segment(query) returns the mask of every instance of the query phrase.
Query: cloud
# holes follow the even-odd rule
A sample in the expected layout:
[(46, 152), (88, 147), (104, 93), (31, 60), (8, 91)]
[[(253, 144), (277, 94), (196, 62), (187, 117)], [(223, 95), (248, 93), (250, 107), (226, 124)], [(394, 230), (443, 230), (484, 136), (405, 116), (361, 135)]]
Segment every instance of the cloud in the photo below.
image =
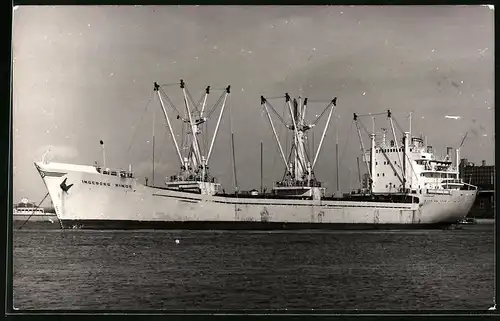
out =
[(55, 159), (60, 160), (64, 160), (73, 159), (78, 156), (78, 152), (76, 148), (70, 146), (58, 145), (45, 145), (39, 148), (38, 148), (36, 152), (36, 156), (38, 160), (42, 158), (46, 151), (49, 151), (46, 156), (45, 160), (50, 161)]

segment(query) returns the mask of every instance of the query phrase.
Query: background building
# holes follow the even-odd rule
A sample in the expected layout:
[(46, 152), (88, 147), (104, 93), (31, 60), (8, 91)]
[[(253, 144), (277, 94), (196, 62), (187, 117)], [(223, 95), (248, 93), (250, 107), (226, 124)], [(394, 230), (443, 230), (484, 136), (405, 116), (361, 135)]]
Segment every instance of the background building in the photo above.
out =
[(469, 183), (478, 187), (478, 194), (471, 210), (468, 215), (469, 217), (484, 218), (494, 218), (495, 214), (495, 195), (494, 191), (495, 173), (495, 165), (486, 165), (486, 161), (482, 161), (480, 166), (477, 166), (466, 159), (461, 159), (460, 168), (460, 177), (467, 183)]
[(466, 159), (462, 159), (460, 165), (460, 174), (462, 179), (467, 183), (477, 186), (482, 190), (494, 190), (495, 165), (486, 165), (486, 161), (483, 160), (481, 166), (477, 166)]

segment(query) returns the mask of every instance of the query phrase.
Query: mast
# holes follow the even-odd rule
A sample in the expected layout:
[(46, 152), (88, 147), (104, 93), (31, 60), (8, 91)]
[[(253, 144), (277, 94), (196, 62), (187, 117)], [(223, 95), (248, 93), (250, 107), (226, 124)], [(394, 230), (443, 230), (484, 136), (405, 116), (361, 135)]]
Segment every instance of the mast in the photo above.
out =
[(312, 154), (315, 154), (315, 136), (313, 131), (312, 134), (312, 149), (311, 147)]
[(371, 174), (373, 176), (371, 180), (372, 182), (371, 186), (373, 191), (373, 184), (375, 172), (375, 149), (376, 145), (375, 140), (375, 134), (372, 134), (370, 135), (371, 141), (370, 162)]
[(292, 126), (294, 134), (295, 156), (295, 171), (294, 175), (296, 179), (300, 179), (302, 176), (306, 168), (305, 163), (303, 152), (303, 144), (302, 135), (303, 131), (300, 131), (299, 135), (298, 123), (296, 120), (298, 115), (297, 110), (297, 104), (295, 99), (294, 104), (295, 110), (292, 106), (292, 102), (288, 93), (286, 93), (285, 96), (286, 102), (288, 106), (292, 121), (291, 128)]
[(153, 110), (153, 117), (152, 136), (152, 184), (154, 187), (155, 183), (155, 110)]
[[(336, 184), (337, 192), (340, 193), (339, 176), (339, 159), (338, 140), (338, 123), (337, 121), (336, 130), (336, 146), (335, 144), (336, 152)], [(359, 170), (359, 157), (358, 159), (358, 172)]]
[(361, 187), (361, 176), (360, 169), (359, 160), (359, 156), (357, 157), (357, 161), (358, 177), (358, 181)]
[[(208, 178), (208, 163), (212, 154), (216, 138), (218, 134), (219, 128), (228, 98), (230, 98), (230, 86), (227, 86), (215, 105), (207, 110), (207, 99), (210, 92), (210, 86), (206, 87), (204, 95), (196, 104), (190, 94), (184, 81), (181, 78), (180, 85), (183, 95), (183, 99), (185, 106), (185, 116), (181, 116), (179, 109), (175, 107), (172, 101), (155, 81), (155, 90), (160, 99), (161, 106), (180, 162), (180, 174), (177, 180), (198, 181), (202, 181), (206, 182)], [(173, 131), (172, 125), (163, 100), (164, 96), (171, 107), (176, 113), (178, 119), (190, 129), (182, 133), (182, 139), (188, 149), (187, 154), (183, 157)], [(222, 105), (215, 129), (211, 138), (210, 149), (205, 146), (202, 151), (198, 139), (198, 135), (202, 134), (207, 142), (206, 125), (202, 133), (201, 126), (207, 122), (215, 111)], [(198, 108), (201, 107), (201, 112)]]
[(235, 157), (234, 139), (234, 133), (231, 133), (232, 154), (233, 170), (233, 174), (235, 190), (235, 193), (238, 193), (238, 188), (236, 172)]
[[(360, 128), (359, 129), (358, 117), (356, 113), (354, 113), (354, 118), (353, 118), (356, 124), (357, 131), (360, 142), (363, 155), (363, 161), (365, 162), (367, 169), (369, 175), (371, 180), (373, 181), (372, 172), (368, 163), (368, 161), (366, 157), (366, 152), (362, 138)], [(373, 138), (372, 145), (372, 152), (373, 150), (374, 140), (374, 136)]]
[[(307, 104), (308, 98), (304, 98), (292, 99), (288, 93), (285, 93), (285, 105), (290, 115), (291, 123), (287, 123), (265, 98), (261, 95), (261, 104), (266, 114), (280, 152), (281, 157), (287, 171), (283, 181), (278, 183), (282, 187), (291, 186), (312, 187), (318, 187), (314, 174), (314, 169), (321, 151), (322, 145), (331, 121), (331, 118), (336, 106), (336, 97), (330, 102), (313, 123), (305, 123), (305, 113), (307, 109)], [(328, 118), (317, 150), (311, 164), (310, 154), (306, 152), (308, 144), (307, 139), (307, 131), (314, 127), (323, 115), (329, 111)], [(270, 115), (269, 109), (271, 109), (287, 129), (292, 131), (293, 138), (289, 158), (286, 159), (274, 125)], [(314, 141), (312, 148), (314, 150)], [(281, 183), (287, 183), (282, 186)]]
[(408, 143), (407, 141), (409, 134), (408, 132), (405, 132), (403, 138), (403, 161), (402, 166), (403, 164), (403, 178), (402, 182), (403, 188), (403, 193), (406, 193), (406, 177), (407, 179), (406, 170), (406, 159)]
[[(456, 150), (456, 170), (459, 171), (460, 163), (460, 151), (468, 134), (468, 132), (467, 131), (463, 138), (460, 145)], [(465, 164), (464, 164), (465, 166), (467, 165)]]
[(201, 161), (201, 154), (197, 139), (196, 140), (196, 135), (198, 131), (198, 126), (194, 123), (188, 100), (184, 81), (181, 78), (180, 83), (180, 87), (183, 91), (184, 97), (185, 106), (191, 128), (192, 136), (192, 149), (194, 152), (196, 163), (201, 164), (204, 166)]
[(100, 144), (102, 149), (103, 161), (103, 167), (106, 168), (106, 160), (105, 149), (103, 140), (100, 140)]
[(260, 147), (260, 192), (262, 195), (263, 191), (263, 143), (261, 140)]
[[(395, 145), (398, 151), (398, 153), (397, 154), (399, 163), (401, 164), (401, 159), (399, 151), (399, 146), (397, 137), (395, 133), (395, 130), (392, 117), (392, 114), (390, 110), (387, 110), (387, 115), (392, 132)], [(410, 142), (406, 142), (407, 145)]]

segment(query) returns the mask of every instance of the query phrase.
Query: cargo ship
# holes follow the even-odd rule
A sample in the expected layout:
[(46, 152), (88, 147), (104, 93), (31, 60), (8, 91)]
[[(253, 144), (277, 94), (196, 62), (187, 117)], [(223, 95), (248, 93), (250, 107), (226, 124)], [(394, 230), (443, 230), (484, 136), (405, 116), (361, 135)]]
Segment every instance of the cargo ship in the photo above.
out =
[[(385, 129), (381, 134), (368, 131), (361, 119), (375, 115), (353, 114), (367, 177), (367, 187), (344, 194), (328, 195), (314, 172), (332, 116), (337, 106), (337, 98), (332, 99), (314, 122), (306, 122), (308, 99), (299, 97), (292, 99), (287, 92), (283, 97), (289, 118), (281, 117), (267, 99), (261, 95), (261, 106), (274, 137), (284, 170), (283, 178), (276, 182), (269, 192), (236, 193), (226, 194), (217, 179), (210, 174), (209, 163), (224, 111), (230, 96), (230, 86), (224, 89), (216, 104), (211, 109), (207, 108), (208, 86), (198, 104), (191, 97), (182, 79), (179, 84), (182, 91), (185, 111), (181, 113), (160, 85), (154, 82), (153, 97), (157, 97), (178, 158), (180, 171), (166, 179), (162, 187), (140, 182), (135, 176), (130, 165), (128, 170), (108, 168), (103, 155), (104, 165), (80, 165), (45, 161), (45, 154), (35, 165), (51, 197), (57, 217), (62, 228), (75, 229), (257, 229), (262, 230), (285, 229), (408, 229), (446, 227), (464, 218), (471, 208), (477, 193), (477, 187), (463, 182), (459, 177), (460, 146), (455, 149), (456, 161), (452, 161), (452, 148), (447, 148), (446, 157), (438, 158), (422, 137), (412, 137), (411, 130), (396, 134), (395, 123), (390, 110), (384, 112), (390, 128), (391, 140)], [(324, 115), (328, 115), (318, 148), (313, 155), (307, 147), (307, 135)], [(204, 125), (214, 114), (220, 108), (210, 144), (204, 148), (198, 139)], [(282, 122), (291, 135), (291, 147), (287, 157), (281, 143), (271, 113)], [(171, 124), (176, 118), (186, 129), (180, 148)], [(232, 139), (233, 165), (233, 176), (236, 181), (236, 170), (234, 164), (234, 139)], [(337, 180), (339, 170), (337, 137)], [(368, 137), (370, 145), (365, 148), (365, 141)]]

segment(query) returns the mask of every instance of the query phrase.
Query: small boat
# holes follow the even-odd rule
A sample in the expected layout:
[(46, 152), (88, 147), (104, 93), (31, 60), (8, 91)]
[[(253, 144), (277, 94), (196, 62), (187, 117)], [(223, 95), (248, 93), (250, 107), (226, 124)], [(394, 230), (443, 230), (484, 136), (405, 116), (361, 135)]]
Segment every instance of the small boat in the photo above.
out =
[(31, 221), (40, 221), (53, 223), (53, 222), (57, 221), (57, 217), (55, 213), (51, 213), (50, 211), (45, 211), (44, 207), (40, 207), (33, 203), (29, 202), (27, 198), (23, 198), (20, 203), (13, 205), (13, 221), (25, 221), (29, 219)]
[(44, 209), (40, 207), (37, 207), (33, 205), (34, 206), (26, 206), (22, 207), (20, 206), (14, 207), (13, 211), (13, 215), (15, 216), (38, 215), (36, 216), (44, 215), (45, 213)]
[(462, 224), (473, 225), (477, 224), (477, 222), (475, 218), (465, 218), (460, 220), (459, 219), (458, 224)]

